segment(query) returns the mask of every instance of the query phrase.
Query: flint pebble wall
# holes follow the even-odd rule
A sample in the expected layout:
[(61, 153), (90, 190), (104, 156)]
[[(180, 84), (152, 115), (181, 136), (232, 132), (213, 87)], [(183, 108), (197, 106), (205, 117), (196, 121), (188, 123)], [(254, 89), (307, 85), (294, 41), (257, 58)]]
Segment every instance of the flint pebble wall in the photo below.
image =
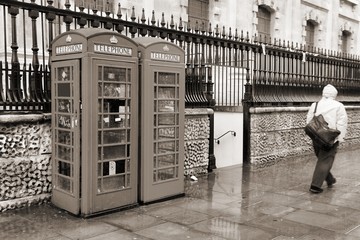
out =
[[(275, 164), (276, 162), (291, 158), (309, 154), (313, 154), (313, 149), (311, 139), (305, 134), (304, 129), (308, 107), (270, 107), (266, 108), (250, 108), (251, 117), (250, 150), (250, 161), (253, 165), (264, 166)], [(345, 142), (340, 144), (340, 149), (347, 149), (359, 146), (360, 138), (360, 107), (355, 107), (348, 106), (346, 108), (348, 116), (348, 129)]]
[[(8, 210), (46, 202), (50, 200), (52, 188), (51, 179), (52, 175), (51, 156), (51, 114), (25, 114), (23, 115), (0, 115), (0, 212)], [(207, 173), (209, 144), (209, 126), (208, 110), (196, 109), (186, 110), (185, 131), (185, 163), (184, 174), (187, 176)]]
[(210, 109), (186, 109), (185, 114), (185, 135), (184, 137), (185, 141), (184, 143), (185, 147), (184, 170), (184, 176), (200, 175), (208, 172), (209, 148), (210, 124), (209, 118), (209, 114), (213, 114), (213, 111)]
[(9, 209), (14, 209), (34, 204), (38, 204), (49, 200), (51, 195), (51, 167), (50, 163), (51, 149), (51, 126), (50, 115), (1, 115), (0, 118), (0, 211), (5, 211)]

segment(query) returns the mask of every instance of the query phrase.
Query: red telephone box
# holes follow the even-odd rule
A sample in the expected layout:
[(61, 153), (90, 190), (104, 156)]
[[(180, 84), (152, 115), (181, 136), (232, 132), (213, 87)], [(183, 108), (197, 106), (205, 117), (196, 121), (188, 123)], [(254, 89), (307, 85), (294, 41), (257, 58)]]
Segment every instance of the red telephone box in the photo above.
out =
[(52, 156), (53, 172), (53, 193), (52, 200), (53, 204), (72, 213), (86, 216), (114, 209), (136, 204), (138, 200), (138, 100), (138, 44), (132, 40), (116, 32), (100, 29), (89, 29), (70, 31), (62, 34), (53, 41), (52, 48), (51, 68), (52, 76), (52, 108), (53, 152)]
[(140, 113), (141, 118), (140, 161), (141, 168), (140, 181), (140, 202), (145, 203), (156, 201), (177, 196), (184, 196), (184, 129), (185, 87), (185, 76), (184, 51), (176, 45), (162, 39), (142, 37), (134, 39), (139, 45), (140, 88), (141, 90)]

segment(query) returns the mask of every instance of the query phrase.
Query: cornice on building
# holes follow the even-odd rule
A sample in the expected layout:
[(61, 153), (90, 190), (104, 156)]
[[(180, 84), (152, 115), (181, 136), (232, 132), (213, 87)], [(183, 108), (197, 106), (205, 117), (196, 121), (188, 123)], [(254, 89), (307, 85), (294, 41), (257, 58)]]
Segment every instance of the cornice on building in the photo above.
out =
[(315, 1), (301, 0), (301, 4), (315, 9), (325, 12), (329, 12), (329, 9), (326, 8), (315, 3)]

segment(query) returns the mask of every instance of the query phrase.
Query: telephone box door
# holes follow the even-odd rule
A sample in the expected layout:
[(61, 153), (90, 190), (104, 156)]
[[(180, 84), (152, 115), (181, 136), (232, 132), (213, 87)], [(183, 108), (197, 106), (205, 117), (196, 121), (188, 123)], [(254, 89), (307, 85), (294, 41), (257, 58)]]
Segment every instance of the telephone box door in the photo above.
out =
[(79, 72), (79, 60), (66, 60), (52, 63), (52, 93), (52, 126), (53, 132), (52, 136), (53, 148), (52, 152), (53, 162), (53, 192), (52, 201), (55, 205), (68, 211), (74, 214), (78, 214), (80, 209), (80, 131), (79, 116), (80, 112), (79, 105), (79, 85), (80, 79)]
[(93, 146), (98, 146), (93, 151), (94, 160), (92, 162), (93, 175), (96, 176), (93, 180), (92, 191), (94, 195), (93, 212), (99, 212), (128, 205), (137, 203), (137, 180), (138, 176), (137, 163), (137, 100), (137, 63), (109, 60), (94, 59), (93, 62), (93, 77), (97, 79), (93, 83), (93, 110), (97, 115), (98, 121), (94, 129), (97, 134)]
[(150, 124), (144, 123), (142, 128), (148, 127), (144, 130), (151, 139), (153, 143), (144, 144), (145, 154), (144, 159), (149, 160), (143, 163), (145, 179), (141, 197), (143, 202), (148, 202), (164, 198), (183, 194), (184, 190), (183, 174), (184, 164), (183, 156), (184, 152), (184, 142), (183, 138), (184, 126), (184, 88), (180, 80), (184, 77), (183, 68), (169, 66), (166, 68), (154, 63), (150, 63), (152, 71), (153, 81), (144, 81), (144, 86), (146, 91), (154, 89), (151, 92), (153, 101), (148, 106), (152, 106), (153, 118)]

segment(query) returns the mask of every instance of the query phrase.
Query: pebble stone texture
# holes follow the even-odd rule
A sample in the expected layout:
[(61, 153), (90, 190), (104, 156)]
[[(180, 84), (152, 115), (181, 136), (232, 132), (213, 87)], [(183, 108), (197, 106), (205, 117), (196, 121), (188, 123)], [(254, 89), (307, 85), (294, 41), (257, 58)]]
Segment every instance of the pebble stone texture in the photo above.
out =
[(51, 155), (51, 129), (49, 116), (45, 115), (29, 115), (25, 116), (14, 115), (12, 116), (1, 116), (0, 123), (0, 211), (4, 211), (10, 209), (18, 208), (29, 205), (43, 202), (49, 200), (51, 193), (51, 167), (50, 163)]
[[(52, 174), (51, 157), (51, 122), (50, 115), (40, 115), (26, 115), (0, 116), (0, 211), (4, 211), (8, 210), (45, 202), (49, 200), (51, 196), (51, 178)], [(209, 144), (209, 122), (207, 110), (198, 109), (191, 109), (186, 111), (185, 130), (185, 167), (184, 172), (185, 176), (207, 173)]]
[[(309, 108), (283, 108), (251, 109), (251, 133), (250, 148), (251, 154), (250, 159), (251, 163), (259, 165), (270, 165), (287, 158), (307, 154), (311, 154), (313, 151), (311, 139), (305, 134), (304, 127), (306, 124), (306, 115)], [(360, 108), (354, 107), (347, 107), (348, 121), (348, 130), (345, 142), (340, 145), (340, 149), (358, 146), (360, 139)]]
[(184, 146), (185, 144), (184, 175), (186, 176), (197, 175), (207, 173), (209, 153), (209, 147), (210, 125), (208, 114), (209, 114), (207, 109), (186, 109), (185, 128), (185, 135), (184, 137), (185, 141)]

